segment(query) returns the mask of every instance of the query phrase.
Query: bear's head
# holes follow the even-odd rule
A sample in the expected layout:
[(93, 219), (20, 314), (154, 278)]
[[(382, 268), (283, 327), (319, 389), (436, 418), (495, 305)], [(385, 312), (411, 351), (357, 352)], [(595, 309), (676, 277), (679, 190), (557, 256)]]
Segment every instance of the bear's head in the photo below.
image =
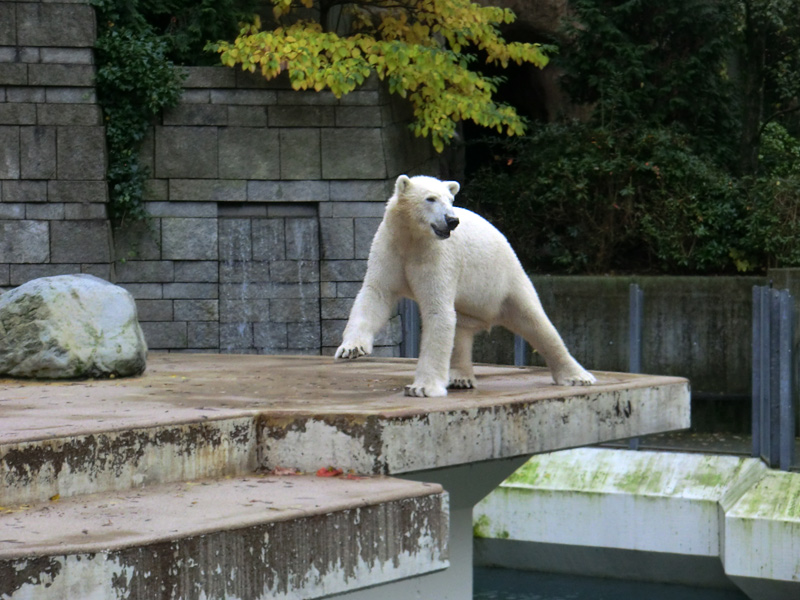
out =
[(454, 181), (442, 181), (433, 177), (425, 176), (418, 176), (410, 177), (401, 174), (396, 181), (394, 196), (396, 200), (398, 207), (423, 229), (441, 239), (449, 239), (451, 232), (458, 226), (459, 221), (453, 209), (454, 196), (460, 189), (459, 183)]

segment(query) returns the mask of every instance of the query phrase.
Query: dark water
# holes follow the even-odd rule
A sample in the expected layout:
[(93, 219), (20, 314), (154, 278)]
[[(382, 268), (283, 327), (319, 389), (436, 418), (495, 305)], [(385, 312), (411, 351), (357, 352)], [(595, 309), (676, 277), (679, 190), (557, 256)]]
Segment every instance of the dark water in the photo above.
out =
[(749, 600), (740, 591), (698, 588), (676, 585), (631, 582), (614, 580), (540, 573), (507, 569), (483, 568), (475, 567), (474, 572), (474, 600)]

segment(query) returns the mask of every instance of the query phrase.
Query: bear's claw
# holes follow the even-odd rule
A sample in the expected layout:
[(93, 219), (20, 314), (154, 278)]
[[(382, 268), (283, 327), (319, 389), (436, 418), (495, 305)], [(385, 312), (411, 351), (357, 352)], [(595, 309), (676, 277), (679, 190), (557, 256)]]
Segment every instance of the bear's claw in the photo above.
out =
[(448, 388), (453, 389), (474, 389), (476, 386), (474, 378), (465, 378), (459, 377), (457, 378), (452, 378), (448, 385)]
[(409, 384), (405, 386), (404, 392), (405, 396), (418, 397), (439, 397), (448, 395), (445, 387), (435, 385), (431, 386)]
[(359, 357), (367, 354), (366, 350), (362, 346), (348, 347), (341, 345), (337, 350), (335, 354), (335, 359), (355, 359)]

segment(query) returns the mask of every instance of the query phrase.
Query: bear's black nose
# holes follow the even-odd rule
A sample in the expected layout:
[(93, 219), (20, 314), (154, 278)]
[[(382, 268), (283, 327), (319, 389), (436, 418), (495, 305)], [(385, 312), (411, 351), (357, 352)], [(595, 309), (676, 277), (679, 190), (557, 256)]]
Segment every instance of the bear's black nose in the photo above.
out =
[(459, 224), (459, 220), (457, 217), (445, 216), (445, 221), (447, 226), (450, 231), (454, 230)]

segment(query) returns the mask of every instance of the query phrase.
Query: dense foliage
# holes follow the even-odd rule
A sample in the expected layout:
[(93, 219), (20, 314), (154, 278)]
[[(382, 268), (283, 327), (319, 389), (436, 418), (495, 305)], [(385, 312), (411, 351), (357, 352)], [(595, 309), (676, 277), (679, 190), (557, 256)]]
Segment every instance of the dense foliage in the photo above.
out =
[(467, 203), (500, 224), (527, 267), (538, 271), (576, 273), (664, 271), (675, 273), (713, 273), (762, 270), (770, 266), (800, 265), (800, 214), (800, 168), (797, 161), (800, 144), (790, 129), (790, 107), (797, 104), (797, 91), (791, 83), (799, 64), (783, 58), (780, 82), (764, 82), (763, 106), (783, 106), (783, 112), (760, 120), (755, 169), (742, 169), (742, 140), (750, 114), (744, 77), (732, 72), (731, 57), (746, 51), (743, 4), (698, 0), (633, 0), (621, 3), (608, 0), (575, 0), (571, 3), (574, 19), (565, 26), (566, 43), (559, 58), (564, 85), (574, 103), (592, 105), (591, 117), (584, 122), (536, 123), (529, 136), (509, 142), (493, 141), (490, 161), (464, 186)]
[(271, 0), (275, 22), (262, 32), (260, 20), (242, 30), (235, 42), (221, 41), (212, 47), (221, 53), (222, 64), (259, 72), (269, 80), (286, 71), (294, 89), (329, 89), (338, 97), (353, 90), (373, 73), (388, 83), (389, 90), (408, 99), (414, 110), (413, 131), (420, 136), (429, 136), (439, 152), (454, 135), (458, 121), (468, 120), (510, 135), (522, 134), (524, 123), (513, 107), (494, 101), (498, 81), (470, 67), (476, 58), (463, 50), (476, 48), (489, 65), (527, 62), (542, 67), (548, 62), (539, 44), (504, 41), (499, 27), (514, 21), (514, 14), (508, 9), (480, 5), (467, 0), (364, 0), (360, 2), (344, 3), (338, 0)]
[(140, 147), (153, 118), (163, 109), (177, 104), (181, 94), (181, 76), (174, 63), (208, 63), (213, 56), (202, 50), (207, 41), (223, 35), (233, 35), (238, 29), (238, 18), (255, 3), (251, 0), (200, 1), (177, 0), (94, 0), (98, 21), (98, 37), (96, 46), (98, 99), (104, 111), (108, 153), (109, 211), (112, 222), (118, 225), (126, 221), (143, 219), (146, 215), (142, 202), (144, 184), (149, 175), (139, 162)]

